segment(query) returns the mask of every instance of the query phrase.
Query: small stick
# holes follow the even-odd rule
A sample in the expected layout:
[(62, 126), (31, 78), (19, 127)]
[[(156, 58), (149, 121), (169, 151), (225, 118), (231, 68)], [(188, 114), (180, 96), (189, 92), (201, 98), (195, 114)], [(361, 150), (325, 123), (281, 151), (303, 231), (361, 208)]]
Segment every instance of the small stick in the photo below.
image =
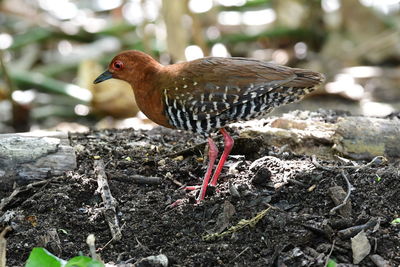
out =
[(183, 150), (174, 153), (168, 154), (167, 153), (166, 157), (173, 157), (189, 155), (196, 154), (201, 154), (201, 151), (205, 149), (203, 148), (206, 147), (207, 143), (208, 142), (204, 142), (202, 143), (201, 143)]
[(377, 156), (373, 158), (370, 162), (364, 165), (360, 166), (347, 166), (329, 167), (323, 166), (317, 162), (316, 156), (312, 154), (312, 162), (315, 167), (321, 169), (329, 171), (333, 171), (340, 168), (342, 177), (344, 178), (347, 184), (347, 194), (345, 198), (341, 204), (331, 209), (330, 212), (331, 214), (335, 212), (338, 209), (346, 205), (351, 193), (351, 185), (344, 170), (345, 169), (354, 169), (357, 171), (361, 169), (369, 167), (379, 159), (380, 159), (384, 162), (388, 160), (385, 157), (381, 156)]
[(0, 211), (2, 211), (4, 207), (6, 207), (13, 199), (15, 197), (21, 192), (21, 189), (20, 188), (16, 188), (9, 196), (2, 199), (1, 198), (0, 205)]
[(116, 213), (116, 202), (111, 193), (108, 183), (106, 174), (104, 168), (104, 163), (102, 159), (94, 160), (94, 170), (97, 176), (98, 189), (96, 190), (101, 194), (104, 204), (104, 216), (109, 226), (112, 236), (112, 240), (121, 240), (121, 231), (119, 226), (118, 219)]
[(99, 258), (97, 254), (96, 255), (95, 242), (95, 236), (93, 234), (89, 234), (87, 238), (86, 242), (89, 247), (90, 254), (92, 259), (97, 260), (99, 260)]
[(344, 179), (345, 179), (347, 186), (347, 193), (345, 198), (342, 203), (335, 207), (330, 210), (331, 215), (332, 214), (337, 210), (346, 205), (347, 202), (351, 194), (351, 188), (352, 186), (349, 181), (344, 170), (341, 170), (341, 174)]
[(12, 231), (12, 227), (10, 226), (8, 226), (4, 228), (0, 234), (0, 239), (5, 237), (5, 236), (8, 232)]
[(311, 156), (312, 160), (312, 164), (317, 168), (322, 169), (328, 171), (333, 171), (333, 168), (328, 167), (324, 166), (323, 166), (319, 163), (317, 162), (316, 155), (313, 155)]
[(132, 175), (134, 176), (130, 176), (130, 177), (134, 183), (138, 184), (142, 184), (155, 185), (161, 184), (161, 178), (159, 177), (154, 177), (148, 176), (150, 177), (139, 175)]
[(242, 251), (233, 259), (228, 263), (231, 263), (233, 262), (239, 257), (251, 247), (247, 247)]
[(8, 232), (12, 230), (13, 229), (9, 226), (5, 227), (0, 234), (0, 266), (6, 266), (6, 252), (7, 242), (5, 238), (5, 236)]
[(324, 267), (327, 267), (328, 265), (329, 260), (332, 253), (334, 249), (335, 244), (335, 240), (334, 239), (330, 250), (327, 256), (326, 255), (326, 259)]
[(54, 180), (56, 180), (60, 177), (55, 177), (50, 179), (34, 182), (24, 186), (18, 187), (7, 197), (1, 199), (0, 204), (0, 211), (2, 211), (18, 194), (26, 191), (31, 189), (32, 187), (44, 184), (44, 186), (40, 189), (42, 189), (49, 183)]
[(383, 156), (377, 156), (375, 157), (371, 160), (371, 161), (364, 165), (360, 167), (361, 166), (347, 166), (345, 167), (356, 169), (358, 170), (361, 169), (371, 166), (376, 161), (381, 158), (382, 162), (387, 162), (387, 159)]
[(174, 178), (173, 177), (171, 173), (169, 172), (164, 176), (170, 180), (176, 185), (180, 188), (184, 187), (184, 185), (180, 182)]
[[(102, 251), (113, 241), (116, 240), (112, 237), (103, 247), (97, 249), (96, 252), (100, 253)], [(124, 223), (121, 227), (121, 232), (122, 230), (125, 226), (126, 223)]]
[(363, 230), (374, 227), (377, 223), (376, 219), (371, 219), (366, 223), (362, 225), (353, 226), (342, 230), (338, 231), (338, 236), (343, 239), (355, 236), (357, 234)]
[(302, 187), (306, 187), (307, 185), (299, 181), (292, 179), (288, 178), (287, 181), (288, 182), (293, 184), (298, 185)]
[(378, 156), (374, 157), (371, 161), (364, 165), (360, 166), (333, 166), (331, 167), (323, 166), (319, 163), (318, 163), (315, 155), (313, 155), (311, 156), (313, 165), (317, 168), (329, 171), (333, 171), (336, 169), (353, 169), (358, 170), (369, 167), (379, 159), (383, 160), (382, 161), (382, 162), (386, 162), (387, 160), (386, 158), (382, 156)]

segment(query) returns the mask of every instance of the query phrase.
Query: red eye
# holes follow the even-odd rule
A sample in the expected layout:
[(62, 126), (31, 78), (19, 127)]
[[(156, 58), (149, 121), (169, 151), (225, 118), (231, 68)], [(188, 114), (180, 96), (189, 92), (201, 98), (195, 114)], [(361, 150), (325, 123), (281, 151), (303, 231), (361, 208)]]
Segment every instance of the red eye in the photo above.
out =
[(121, 70), (123, 67), (123, 63), (120, 61), (115, 61), (113, 64), (113, 68), (117, 70)]

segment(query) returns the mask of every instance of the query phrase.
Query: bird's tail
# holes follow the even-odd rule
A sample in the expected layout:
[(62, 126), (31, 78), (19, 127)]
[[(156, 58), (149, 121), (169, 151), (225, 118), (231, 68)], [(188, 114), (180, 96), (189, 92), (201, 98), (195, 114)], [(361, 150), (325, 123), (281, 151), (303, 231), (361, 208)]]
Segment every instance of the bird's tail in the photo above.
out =
[(313, 88), (321, 84), (325, 81), (325, 77), (323, 74), (309, 70), (299, 69), (295, 69), (295, 73), (297, 77), (289, 84), (286, 85), (286, 86), (298, 88)]
[(295, 73), (296, 77), (291, 81), (276, 89), (270, 92), (275, 93), (274, 98), (275, 96), (274, 107), (298, 101), (304, 97), (304, 96), (313, 91), (321, 84), (326, 80), (324, 75), (314, 71), (299, 69), (295, 69)]

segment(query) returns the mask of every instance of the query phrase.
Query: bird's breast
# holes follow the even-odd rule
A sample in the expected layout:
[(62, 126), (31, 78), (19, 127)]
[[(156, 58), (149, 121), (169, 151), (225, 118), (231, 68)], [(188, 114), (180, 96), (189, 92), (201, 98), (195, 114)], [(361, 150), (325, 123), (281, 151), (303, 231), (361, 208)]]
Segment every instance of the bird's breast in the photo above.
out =
[(170, 128), (174, 128), (175, 126), (170, 124), (168, 119), (165, 114), (165, 104), (162, 98), (160, 93), (156, 90), (147, 90), (145, 91), (134, 91), (135, 95), (135, 98), (139, 108), (149, 119), (158, 124)]

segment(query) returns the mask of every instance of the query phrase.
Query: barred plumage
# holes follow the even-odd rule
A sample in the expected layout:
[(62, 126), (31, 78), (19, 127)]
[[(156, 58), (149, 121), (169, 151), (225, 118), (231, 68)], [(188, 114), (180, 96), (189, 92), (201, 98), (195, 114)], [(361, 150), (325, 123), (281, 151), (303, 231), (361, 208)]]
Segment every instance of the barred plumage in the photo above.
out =
[[(170, 124), (179, 129), (191, 131), (207, 136), (211, 133), (233, 122), (255, 118), (262, 116), (272, 111), (273, 108), (300, 100), (306, 94), (315, 89), (313, 88), (297, 88), (280, 86), (275, 88), (271, 87), (267, 89), (261, 88), (261, 91), (248, 93), (246, 95), (250, 94), (250, 97), (241, 102), (236, 100), (240, 97), (236, 95), (228, 95), (224, 94), (222, 98), (222, 102), (213, 101), (215, 97), (216, 93), (201, 94), (200, 101), (180, 101), (176, 99), (172, 100), (168, 95), (169, 89), (164, 89), (165, 109)], [(258, 92), (266, 92), (263, 94)], [(204, 99), (208, 99), (207, 103)]]
[(109, 69), (99, 76), (94, 82), (97, 83), (112, 78), (122, 79), (130, 83), (133, 89), (139, 108), (153, 121), (163, 126), (191, 131), (207, 136), (211, 133), (219, 129), (223, 135), (225, 148), (214, 174), (210, 180), (218, 150), (212, 139), (208, 136), (209, 152), (209, 165), (197, 200), (200, 201), (204, 199), (208, 184), (215, 186), (220, 173), (233, 145), (233, 140), (223, 127), (232, 122), (240, 120), (247, 120), (268, 113), (275, 107), (298, 100), (313, 89), (324, 80), (323, 75), (312, 71), (285, 67), (252, 59), (240, 58), (224, 58), (210, 57), (182, 63), (165, 66), (160, 64), (148, 55), (138, 51), (125, 51), (116, 56), (109, 65)]

